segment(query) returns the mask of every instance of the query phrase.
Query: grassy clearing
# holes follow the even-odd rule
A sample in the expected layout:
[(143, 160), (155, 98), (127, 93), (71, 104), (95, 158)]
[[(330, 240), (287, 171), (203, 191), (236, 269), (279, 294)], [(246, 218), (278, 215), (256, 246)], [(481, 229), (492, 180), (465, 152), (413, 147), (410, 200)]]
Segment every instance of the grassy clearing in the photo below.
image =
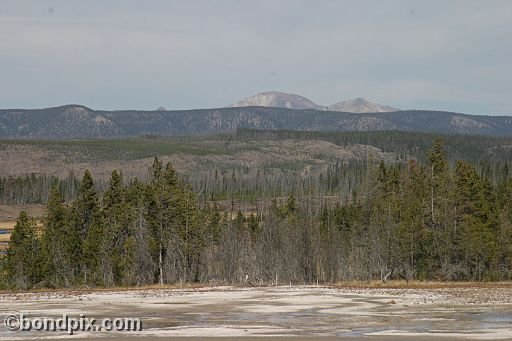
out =
[(0, 221), (0, 230), (10, 230), (14, 229), (16, 222), (15, 220), (10, 220), (12, 221)]
[(31, 146), (72, 157), (81, 161), (102, 160), (135, 160), (155, 156), (177, 154), (181, 153), (190, 155), (201, 156), (211, 154), (228, 154), (233, 151), (224, 148), (221, 144), (202, 140), (180, 138), (158, 139), (133, 138), (133, 139), (91, 140), (55, 140), (51, 141), (43, 140), (0, 140), (0, 150), (4, 148), (8, 145), (20, 145)]
[[(512, 289), (512, 282), (440, 282), (434, 281), (430, 282), (418, 281), (407, 281), (393, 280), (386, 283), (375, 280), (373, 281), (355, 281), (339, 282), (335, 284), (320, 284), (319, 287), (339, 289), (437, 289), (459, 289), (484, 288), (494, 289), (499, 288)], [(174, 284), (167, 284), (162, 286), (158, 284), (130, 287), (92, 288), (85, 286), (74, 288), (59, 288), (55, 289), (41, 288), (32, 289), (27, 291), (20, 291), (0, 290), (0, 294), (39, 293), (59, 293), (67, 295), (74, 295), (98, 292), (123, 292), (153, 290), (188, 290), (211, 289), (216, 288), (221, 291), (231, 288), (248, 288), (248, 286), (233, 284), (223, 284), (213, 285), (198, 283), (178, 283)], [(263, 287), (273, 287), (264, 283), (262, 286), (249, 286), (253, 288)], [(291, 285), (296, 288), (305, 287), (302, 285)], [(287, 284), (283, 286), (289, 287)]]
[(194, 290), (204, 288), (208, 288), (209, 286), (203, 284), (191, 283), (185, 283), (181, 284), (177, 283), (178, 284), (167, 284), (162, 286), (158, 284), (133, 287), (121, 287), (99, 288), (92, 288), (85, 286), (74, 288), (58, 288), (54, 289), (42, 288), (36, 288), (24, 291), (10, 290), (0, 290), (0, 294), (9, 294), (32, 293), (60, 293), (68, 295), (79, 294), (83, 294), (97, 292), (124, 292), (133, 291), (156, 290), (175, 290), (179, 289), (188, 290)]
[(512, 288), (512, 282), (456, 282), (452, 281), (448, 282), (434, 281), (411, 281), (407, 282), (404, 280), (392, 280), (385, 283), (381, 281), (376, 280), (372, 281), (355, 281), (339, 282), (333, 285), (334, 288), (359, 288), (363, 289), (368, 288), (379, 288), (402, 289), (433, 289), (456, 288)]

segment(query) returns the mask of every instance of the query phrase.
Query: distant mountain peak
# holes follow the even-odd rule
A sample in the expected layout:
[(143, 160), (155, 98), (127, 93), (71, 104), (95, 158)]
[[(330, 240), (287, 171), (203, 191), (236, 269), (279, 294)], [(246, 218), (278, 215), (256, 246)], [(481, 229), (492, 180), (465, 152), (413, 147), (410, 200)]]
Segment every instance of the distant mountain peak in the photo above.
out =
[(400, 110), (390, 106), (377, 104), (361, 97), (356, 98), (339, 102), (329, 106), (324, 106), (317, 104), (305, 97), (299, 95), (277, 91), (269, 91), (265, 92), (262, 92), (234, 103), (229, 107), (245, 107), (250, 106), (275, 107), (293, 109), (305, 109), (337, 111), (355, 113), (368, 113), (391, 112), (398, 111)]
[(342, 101), (329, 106), (327, 110), (333, 111), (337, 111), (357, 113), (367, 113), (390, 112), (398, 111), (400, 110), (390, 106), (385, 105), (381, 105), (370, 101), (364, 98), (358, 97), (358, 98)]
[(231, 107), (261, 106), (266, 107), (277, 107), (293, 109), (307, 109), (324, 110), (325, 108), (304, 97), (299, 95), (275, 91), (269, 91), (257, 94), (251, 97), (246, 98), (231, 105)]
[(46, 108), (44, 109), (60, 109), (64, 110), (73, 109), (82, 109), (91, 111), (94, 110), (86, 106), (78, 104), (67, 104), (63, 105), (54, 107)]

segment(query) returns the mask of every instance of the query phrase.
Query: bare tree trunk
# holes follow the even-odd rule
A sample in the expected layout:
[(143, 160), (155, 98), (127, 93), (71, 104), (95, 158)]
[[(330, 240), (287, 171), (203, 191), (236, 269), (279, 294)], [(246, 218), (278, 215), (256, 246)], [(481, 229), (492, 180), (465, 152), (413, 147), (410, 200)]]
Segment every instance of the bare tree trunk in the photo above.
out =
[(387, 274), (383, 276), (382, 281), (384, 283), (386, 283), (390, 275), (392, 274), (393, 270), (390, 270)]
[(434, 185), (434, 165), (432, 165), (431, 170), (431, 207), (431, 212), (432, 222), (434, 222)]
[(164, 283), (163, 276), (163, 245), (162, 236), (163, 230), (162, 223), (160, 223), (160, 241), (159, 260), (159, 278), (160, 284), (162, 287)]

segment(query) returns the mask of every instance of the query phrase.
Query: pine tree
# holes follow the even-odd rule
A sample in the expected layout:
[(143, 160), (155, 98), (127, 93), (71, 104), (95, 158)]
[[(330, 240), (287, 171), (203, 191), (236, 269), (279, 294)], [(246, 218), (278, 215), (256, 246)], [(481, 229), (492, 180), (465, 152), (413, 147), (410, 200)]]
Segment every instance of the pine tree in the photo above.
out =
[(464, 161), (458, 161), (456, 170), (457, 202), (458, 221), (460, 225), (458, 236), (463, 253), (458, 256), (464, 262), (461, 267), (470, 273), (466, 274), (472, 279), (476, 279), (480, 280), (484, 279), (484, 274), (485, 268), (489, 268), (495, 256), (496, 250), (496, 244), (492, 215), (492, 209), (490, 205), (492, 199), (486, 196), (485, 183), (479, 176), (473, 166)]
[(96, 286), (103, 286), (105, 279), (102, 264), (104, 264), (106, 260), (103, 246), (106, 238), (105, 225), (100, 212), (96, 210), (94, 214), (93, 219), (87, 231), (87, 234), (82, 244), (82, 269), (84, 277), (84, 282)]
[(448, 199), (446, 193), (447, 189), (448, 165), (444, 142), (442, 139), (436, 139), (431, 150), (428, 152), (428, 158), (430, 169), (431, 193), (431, 218), (433, 223), (436, 222), (437, 212), (441, 210), (440, 205), (440, 201)]
[(196, 199), (192, 191), (185, 185), (181, 184), (172, 165), (168, 162), (164, 171), (160, 161), (156, 157), (152, 167), (153, 178), (147, 192), (149, 197), (148, 218), (157, 247), (156, 251), (158, 267), (158, 277), (161, 285), (166, 281), (181, 280), (188, 280), (192, 275), (195, 280), (198, 276), (197, 269), (201, 249), (204, 244), (204, 230), (199, 228), (197, 221), (198, 216)]
[[(135, 178), (126, 189), (126, 200), (128, 207), (127, 212), (131, 211), (131, 216), (126, 219), (130, 219), (129, 230), (129, 236), (124, 245), (119, 264), (120, 269), (122, 272), (122, 285), (132, 285), (153, 284), (155, 281), (158, 265), (156, 261), (159, 258), (155, 256), (158, 245), (151, 230), (150, 222), (148, 218), (152, 198), (150, 194), (150, 186), (146, 186)], [(130, 264), (134, 267), (124, 267)], [(135, 244), (135, 251), (131, 246)]]
[(512, 179), (507, 179), (501, 182), (499, 192), (501, 197), (498, 199), (499, 221), (499, 228), (496, 233), (498, 247), (497, 262), (497, 270), (499, 274), (499, 279), (504, 280), (508, 280), (512, 279)]
[(26, 289), (30, 288), (41, 280), (41, 272), (40, 243), (37, 234), (35, 221), (27, 215), (24, 210), (20, 214), (11, 236), (7, 256), (7, 273), (11, 283), (18, 289)]
[[(131, 259), (133, 256), (131, 243), (126, 244), (127, 239), (133, 237), (133, 232), (130, 227), (131, 219), (133, 216), (133, 210), (126, 200), (122, 176), (118, 172), (114, 170), (111, 176), (108, 189), (104, 193), (102, 204), (103, 210), (102, 214), (104, 229), (103, 234), (98, 230), (99, 235), (98, 238), (102, 238), (102, 242), (100, 248), (97, 252), (101, 255), (101, 270), (104, 284), (110, 286), (117, 284), (122, 284), (124, 275), (130, 271), (126, 265), (134, 260), (127, 261), (127, 253)], [(125, 245), (130, 245), (129, 250), (125, 251)]]
[(79, 264), (79, 255), (76, 251), (81, 248), (78, 231), (70, 225), (67, 209), (63, 205), (63, 200), (59, 189), (56, 185), (52, 188), (46, 209), (46, 214), (43, 221), (44, 225), (42, 238), (43, 260), (43, 272), (46, 285), (51, 287), (70, 286), (75, 283)]
[(428, 179), (423, 168), (418, 166), (416, 162), (410, 161), (407, 168), (403, 170), (400, 180), (400, 209), (399, 232), (400, 256), (403, 266), (403, 276), (408, 280), (413, 278), (426, 279), (430, 279), (436, 270), (431, 261), (434, 253), (433, 246), (433, 233), (432, 229), (428, 229), (425, 223), (430, 216), (429, 197)]
[[(455, 255), (458, 252), (457, 247), (456, 225), (456, 210), (455, 197), (456, 193), (455, 182), (450, 170), (444, 140), (437, 138), (428, 154), (428, 172), (425, 172), (430, 175), (426, 177), (429, 181), (430, 190), (429, 203), (430, 218), (426, 223), (429, 227), (428, 234), (431, 239), (428, 249), (424, 249), (428, 254), (428, 261), (431, 274), (436, 276), (436, 279), (457, 276), (458, 265), (452, 261), (459, 256)], [(442, 267), (444, 274), (438, 274)]]
[(70, 222), (72, 227), (78, 234), (80, 245), (81, 246), (74, 251), (73, 258), (79, 258), (79, 268), (77, 270), (85, 283), (89, 283), (88, 275), (92, 277), (91, 283), (97, 282), (98, 272), (97, 266), (99, 263), (101, 255), (97, 253), (102, 242), (103, 228), (99, 211), (99, 206), (98, 197), (91, 174), (87, 169), (82, 179), (77, 196), (71, 207), (70, 218)]

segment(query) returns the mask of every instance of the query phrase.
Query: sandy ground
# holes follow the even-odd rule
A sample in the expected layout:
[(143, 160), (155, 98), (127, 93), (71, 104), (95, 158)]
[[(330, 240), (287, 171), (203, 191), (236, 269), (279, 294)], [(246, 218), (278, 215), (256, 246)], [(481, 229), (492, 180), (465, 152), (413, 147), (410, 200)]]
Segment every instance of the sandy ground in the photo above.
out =
[[(288, 337), (299, 340), (317, 339), (321, 337), (327, 339), (411, 340), (466, 339), (485, 340), (512, 339), (512, 288), (439, 288), (435, 289), (347, 288), (310, 287), (285, 287), (243, 288), (223, 287), (192, 289), (153, 289), (113, 291), (89, 291), (6, 294), (0, 294), (0, 316), (13, 312), (21, 312), (30, 317), (58, 317), (65, 313), (71, 316), (77, 316), (81, 313), (94, 318), (137, 317), (143, 320), (143, 331), (120, 333), (79, 333), (76, 337), (91, 340), (115, 337), (120, 340), (185, 338), (189, 340), (201, 338), (259, 340)], [(25, 340), (37, 338), (67, 338), (66, 334), (37, 332), (9, 332), (2, 324), (0, 331), (0, 340)]]

